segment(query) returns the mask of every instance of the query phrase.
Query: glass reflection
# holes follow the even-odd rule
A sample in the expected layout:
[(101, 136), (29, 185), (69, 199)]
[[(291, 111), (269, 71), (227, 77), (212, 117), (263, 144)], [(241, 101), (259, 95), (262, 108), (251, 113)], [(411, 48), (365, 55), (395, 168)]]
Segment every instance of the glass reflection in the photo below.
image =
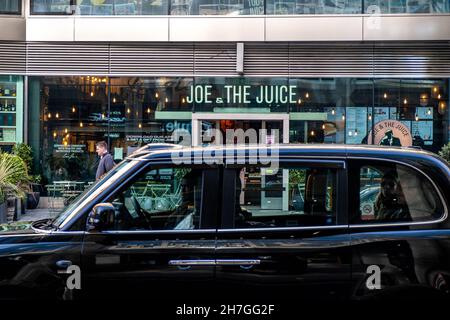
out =
[(142, 0), (138, 1), (134, 0), (55, 0), (32, 0), (31, 5), (31, 10), (32, 14), (65, 14), (88, 15), (106, 16), (119, 15), (168, 15), (168, 0)]
[(21, 13), (21, 0), (2, 0), (0, 3), (0, 14), (15, 14), (20, 15)]
[[(61, 180), (80, 181), (92, 181), (98, 164), (94, 143), (104, 140), (109, 144), (109, 150), (117, 163), (143, 144), (155, 142), (173, 142), (172, 133), (178, 129), (192, 131), (192, 112), (240, 114), (255, 113), (255, 118), (248, 121), (229, 121), (226, 116), (218, 121), (202, 122), (202, 132), (209, 128), (248, 128), (258, 129), (263, 123), (257, 120), (258, 114), (280, 114), (289, 113), (289, 142), (294, 143), (311, 143), (380, 144), (381, 138), (373, 132), (382, 121), (396, 120), (410, 132), (412, 144), (436, 152), (448, 141), (448, 79), (376, 79), (342, 78), (236, 78), (215, 77), (183, 78), (172, 77), (144, 78), (132, 77), (110, 78), (91, 76), (77, 77), (29, 77), (29, 119), (39, 119), (39, 121), (29, 121), (28, 136), (36, 156), (34, 167), (40, 169), (44, 183)], [(282, 122), (272, 124), (266, 121), (266, 128), (276, 127), (282, 133)], [(397, 133), (392, 137), (386, 138), (384, 143), (394, 143)], [(269, 94), (260, 101), (261, 90)], [(282, 91), (283, 87), (292, 91), (291, 96)], [(199, 87), (195, 95), (192, 89)], [(244, 98), (243, 87), (247, 90)], [(240, 90), (241, 94), (233, 95)]]

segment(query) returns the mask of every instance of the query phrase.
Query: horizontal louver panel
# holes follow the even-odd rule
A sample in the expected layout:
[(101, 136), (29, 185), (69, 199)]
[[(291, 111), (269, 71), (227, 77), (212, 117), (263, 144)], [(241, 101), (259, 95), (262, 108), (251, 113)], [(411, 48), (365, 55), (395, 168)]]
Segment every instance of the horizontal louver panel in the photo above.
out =
[(194, 71), (196, 75), (236, 75), (236, 44), (232, 43), (228, 44), (195, 44), (194, 57), (195, 55), (194, 64)]
[(266, 43), (262, 44), (258, 43), (249, 43), (244, 45), (244, 74), (254, 76), (287, 76), (289, 73), (289, 44), (276, 44)]
[(26, 58), (26, 44), (18, 42), (0, 42), (0, 74), (25, 74)]
[(111, 44), (110, 48), (111, 52), (111, 68), (110, 73), (113, 75), (129, 75), (133, 74), (140, 75), (149, 75), (147, 76), (157, 75), (193, 74), (194, 68), (194, 49), (193, 44), (176, 44), (168, 43), (166, 44), (151, 44), (145, 45), (123, 44)]
[(329, 44), (297, 44), (293, 43), (285, 44), (268, 44), (246, 44), (245, 69), (245, 73), (249, 75), (292, 76), (298, 77), (305, 76), (311, 77), (334, 76), (370, 76), (372, 73), (372, 45), (353, 45), (347, 44), (343, 45)]
[(77, 43), (27, 43), (27, 74), (107, 74), (109, 71), (109, 45), (96, 43), (95, 44)]
[(413, 43), (398, 43), (394, 44), (374, 44), (374, 75), (378, 77), (396, 77), (400, 76), (411, 77), (422, 77), (426, 76), (437, 77), (448, 77), (450, 74), (450, 43)]
[[(236, 43), (230, 43), (48, 43), (27, 43), (2, 41), (0, 53), (0, 74), (56, 75), (104, 75), (119, 76), (123, 75), (156, 76), (236, 76)], [(430, 77), (450, 77), (450, 44), (445, 42), (429, 43), (400, 43), (244, 43), (244, 76), (296, 77), (393, 77), (397, 78)]]
[(337, 44), (325, 44), (302, 45), (300, 44), (289, 44), (289, 51), (290, 59), (289, 70), (290, 76), (296, 76), (300, 77), (305, 76), (335, 77), (352, 76), (356, 77), (367, 76), (371, 76), (372, 72), (373, 50), (371, 45)]

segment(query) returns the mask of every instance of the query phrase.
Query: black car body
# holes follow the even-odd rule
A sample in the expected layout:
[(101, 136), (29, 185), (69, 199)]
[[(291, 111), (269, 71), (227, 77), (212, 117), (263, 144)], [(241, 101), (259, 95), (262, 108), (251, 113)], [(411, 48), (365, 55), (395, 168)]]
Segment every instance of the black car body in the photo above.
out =
[[(299, 145), (186, 148), (170, 145), (149, 145), (138, 150), (77, 199), (57, 219), (37, 221), (27, 228), (0, 232), (0, 297), (8, 299), (23, 298), (108, 298), (197, 299), (217, 296), (276, 299), (314, 299), (423, 298), (448, 298), (450, 281), (450, 225), (448, 214), (450, 203), (450, 169), (447, 163), (435, 155), (417, 149), (362, 146)], [(81, 289), (68, 288), (69, 265), (79, 266), (81, 273)]]

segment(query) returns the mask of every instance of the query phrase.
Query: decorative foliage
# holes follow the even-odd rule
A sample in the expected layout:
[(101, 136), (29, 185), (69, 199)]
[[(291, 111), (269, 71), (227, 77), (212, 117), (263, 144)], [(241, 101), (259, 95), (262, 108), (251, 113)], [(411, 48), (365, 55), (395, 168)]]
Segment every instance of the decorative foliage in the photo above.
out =
[[(19, 157), (25, 162), (27, 169), (29, 175), (32, 171), (33, 153), (32, 148), (28, 145), (24, 143), (19, 143), (13, 147), (13, 154), (18, 156)], [(41, 183), (41, 177), (40, 175), (36, 175), (34, 176), (30, 176), (30, 181), (36, 183)]]
[(32, 150), (30, 146), (24, 143), (19, 143), (13, 147), (13, 154), (18, 156), (19, 157), (25, 162), (28, 174), (29, 173), (31, 173), (31, 168), (32, 164), (33, 156)]
[(450, 143), (446, 144), (448, 145), (444, 145), (439, 153), (439, 155), (443, 158), (448, 162), (450, 163)]
[(6, 198), (10, 196), (22, 198), (27, 190), (30, 179), (28, 175), (27, 168), (25, 163), (19, 156), (7, 153), (0, 152), (0, 203), (5, 202)]

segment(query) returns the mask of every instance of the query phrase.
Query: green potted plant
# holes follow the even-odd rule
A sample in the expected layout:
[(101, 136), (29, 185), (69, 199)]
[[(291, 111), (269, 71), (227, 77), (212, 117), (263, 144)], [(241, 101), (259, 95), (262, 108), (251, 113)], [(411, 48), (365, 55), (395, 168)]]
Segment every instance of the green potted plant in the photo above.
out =
[(444, 145), (439, 153), (439, 155), (443, 158), (448, 162), (450, 163), (450, 142), (446, 145)]
[[(42, 178), (38, 175), (34, 176), (30, 176), (30, 182), (29, 189), (26, 193), (23, 199), (23, 206), (22, 204), (23, 212), (21, 213), (25, 213), (25, 207), (28, 209), (34, 209), (38, 206), (40, 199), (40, 191), (42, 188), (40, 184)], [(19, 143), (13, 147), (13, 154), (21, 158), (24, 162), (26, 166), (28, 174), (32, 172), (32, 167), (33, 155), (32, 148), (28, 145), (24, 143)]]
[[(27, 190), (28, 192), (29, 177), (27, 171), (26, 165), (20, 157), (8, 153), (0, 152), (0, 223), (4, 223), (14, 219), (16, 199), (24, 197)], [(11, 215), (13, 216), (11, 220)]]
[(304, 203), (303, 200), (301, 186), (305, 184), (305, 171), (300, 169), (292, 169), (290, 170), (289, 171), (289, 186), (291, 194), (290, 196), (292, 209), (302, 211)]

